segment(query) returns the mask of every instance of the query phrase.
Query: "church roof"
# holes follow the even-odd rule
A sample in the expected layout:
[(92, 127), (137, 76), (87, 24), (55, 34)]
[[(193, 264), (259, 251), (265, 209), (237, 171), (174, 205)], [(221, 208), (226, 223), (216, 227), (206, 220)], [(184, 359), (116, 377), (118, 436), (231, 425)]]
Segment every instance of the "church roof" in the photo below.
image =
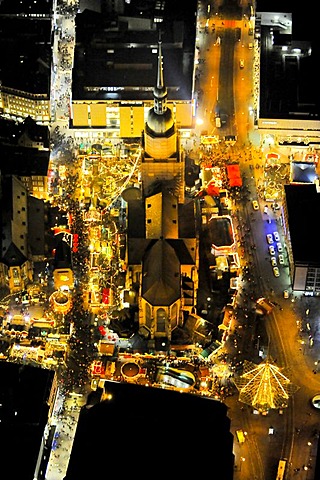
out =
[(1, 258), (1, 262), (8, 266), (8, 267), (15, 266), (21, 266), (27, 261), (26, 257), (14, 243), (10, 243), (9, 247)]
[(143, 298), (153, 305), (163, 306), (170, 305), (179, 299), (181, 295), (180, 276), (180, 263), (175, 250), (166, 240), (161, 239), (154, 243), (146, 253), (143, 264), (142, 290), (141, 294)]

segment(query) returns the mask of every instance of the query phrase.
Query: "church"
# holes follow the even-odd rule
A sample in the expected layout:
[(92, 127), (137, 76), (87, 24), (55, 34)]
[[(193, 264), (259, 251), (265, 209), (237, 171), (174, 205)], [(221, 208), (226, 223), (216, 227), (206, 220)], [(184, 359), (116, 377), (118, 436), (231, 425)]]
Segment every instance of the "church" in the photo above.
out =
[(154, 88), (154, 106), (150, 109), (142, 136), (143, 153), (140, 170), (141, 174), (141, 194), (138, 199), (128, 199), (127, 210), (127, 281), (126, 286), (135, 296), (135, 301), (138, 305), (140, 330), (148, 340), (148, 345), (151, 350), (168, 350), (177, 329), (183, 325), (188, 315), (195, 311), (198, 282), (198, 242), (196, 231), (195, 202), (185, 198), (185, 164), (184, 151), (180, 148), (179, 137), (171, 111), (167, 104), (167, 91), (164, 81), (161, 41), (159, 41), (158, 54), (157, 82)]

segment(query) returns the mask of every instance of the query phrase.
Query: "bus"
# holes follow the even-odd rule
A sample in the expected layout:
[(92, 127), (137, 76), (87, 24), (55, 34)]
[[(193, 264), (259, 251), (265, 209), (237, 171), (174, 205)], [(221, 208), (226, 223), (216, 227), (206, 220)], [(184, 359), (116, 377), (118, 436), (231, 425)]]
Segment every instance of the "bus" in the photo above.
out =
[(246, 439), (247, 432), (245, 432), (241, 429), (239, 429), (235, 431), (237, 439), (240, 444), (244, 443)]
[(286, 463), (287, 463), (286, 459), (280, 459), (278, 466), (277, 475), (276, 480), (284, 480), (285, 478)]

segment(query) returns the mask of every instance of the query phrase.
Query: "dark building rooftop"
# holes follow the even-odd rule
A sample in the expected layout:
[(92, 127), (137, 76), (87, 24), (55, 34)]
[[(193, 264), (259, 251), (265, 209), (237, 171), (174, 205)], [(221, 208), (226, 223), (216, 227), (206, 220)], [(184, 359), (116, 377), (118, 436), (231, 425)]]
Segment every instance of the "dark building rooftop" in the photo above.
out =
[(0, 40), (0, 79), (3, 88), (7, 87), (34, 94), (50, 95), (51, 64), (51, 34), (52, 0), (41, 1), (35, 2), (31, 0), (25, 0), (22, 2), (18, 0), (5, 0), (0, 3), (0, 29), (1, 33)]
[(70, 245), (64, 240), (64, 233), (60, 233), (54, 236), (55, 244), (55, 249), (54, 260), (53, 264), (55, 269), (64, 268), (71, 268), (72, 264), (72, 257)]
[(3, 478), (20, 478), (26, 480), (33, 480), (44, 431), (48, 418), (48, 412), (49, 408), (48, 401), (55, 373), (54, 371), (15, 363), (0, 362), (0, 402), (1, 406), (0, 415), (1, 456), (2, 460), (1, 470)]
[(35, 0), (2, 0), (0, 4), (0, 14), (12, 15), (13, 16), (24, 14), (24, 16), (31, 17), (40, 14), (44, 16), (50, 16), (52, 12), (52, 8), (53, 0), (33, 1)]
[[(173, 2), (163, 1), (164, 9), (160, 12), (156, 12), (156, 1), (148, 1), (148, 8), (141, 8), (141, 2), (134, 0), (128, 4), (124, 2), (124, 10), (120, 13), (105, 12), (102, 8), (100, 12), (86, 9), (76, 16), (76, 42), (73, 75), (73, 99), (107, 100), (152, 100), (155, 81), (157, 77), (157, 49), (159, 38), (159, 27), (161, 31), (162, 48), (164, 59), (164, 75), (169, 99), (190, 100), (192, 95), (192, 82), (196, 28), (196, 1), (189, 2), (186, 9), (183, 0)], [(163, 22), (156, 23), (155, 18), (159, 15), (163, 16)]]
[(318, 177), (315, 164), (310, 162), (293, 162), (290, 164), (291, 172), (290, 177), (291, 183), (313, 183)]
[(49, 160), (49, 152), (47, 151), (24, 147), (4, 146), (0, 146), (0, 166), (2, 175), (31, 176), (47, 176)]
[(34, 120), (28, 117), (23, 122), (19, 123), (10, 120), (0, 119), (0, 169), (2, 175), (31, 176), (31, 175), (42, 176), (47, 176), (50, 152), (49, 149), (49, 132), (48, 127), (36, 124)]
[(232, 223), (230, 218), (226, 216), (222, 217), (218, 216), (216, 217), (212, 217), (208, 225), (208, 229), (209, 235), (212, 245), (219, 247), (231, 247), (235, 240), (234, 240), (232, 228)]
[(227, 405), (213, 399), (176, 391), (125, 383), (106, 381), (104, 390), (110, 397), (100, 403), (98, 399), (92, 400), (93, 406), (85, 406), (81, 411), (65, 480), (78, 480), (86, 478), (99, 478), (107, 475), (108, 470), (117, 471), (121, 479), (127, 476), (145, 478), (153, 475), (158, 469), (164, 477), (169, 473), (170, 478), (188, 478), (198, 458), (202, 478), (216, 476), (215, 472), (225, 480), (231, 480), (233, 476), (233, 438), (230, 432), (230, 420), (227, 416)]
[(306, 263), (320, 265), (319, 240), (317, 234), (317, 230), (315, 226), (316, 219), (315, 212), (320, 211), (320, 195), (317, 191), (315, 184), (298, 185), (293, 184), (284, 186), (288, 213), (288, 219), (292, 250), (295, 263)]
[(35, 122), (29, 115), (25, 120), (21, 122), (17, 122), (13, 120), (8, 119), (0, 118), (0, 143), (8, 145), (21, 145), (25, 143), (22, 139), (23, 136), (26, 136), (28, 140), (35, 143), (39, 143), (45, 148), (49, 149), (49, 130), (47, 126), (40, 125)]
[[(284, 28), (283, 25), (270, 22), (261, 22), (260, 52), (260, 118), (270, 118), (304, 120), (319, 120), (320, 114), (320, 101), (318, 93), (318, 86), (316, 72), (318, 63), (319, 49), (317, 43), (311, 41), (313, 33), (309, 34), (307, 30), (295, 29), (295, 23), (301, 24), (298, 14), (292, 13), (292, 28), (291, 32)], [(288, 9), (284, 10), (285, 4), (277, 2), (267, 2), (257, 0), (257, 18), (264, 12), (280, 12), (284, 18), (291, 17), (293, 5), (288, 5)], [(287, 16), (284, 12), (289, 12)]]

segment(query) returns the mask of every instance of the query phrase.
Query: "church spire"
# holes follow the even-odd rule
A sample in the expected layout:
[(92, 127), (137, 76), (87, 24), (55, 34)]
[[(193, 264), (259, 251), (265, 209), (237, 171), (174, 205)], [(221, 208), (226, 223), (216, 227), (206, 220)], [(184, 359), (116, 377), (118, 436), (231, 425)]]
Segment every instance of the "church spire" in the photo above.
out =
[(164, 87), (163, 71), (162, 50), (161, 46), (162, 42), (160, 37), (159, 39), (158, 44), (158, 59), (157, 80), (157, 84), (154, 90), (154, 110), (156, 114), (160, 115), (164, 114), (167, 108), (166, 104), (167, 96), (167, 90), (165, 86)]
[[(162, 148), (161, 158), (166, 158), (176, 151), (175, 124), (171, 109), (167, 105), (167, 89), (164, 84), (162, 53), (162, 42), (159, 34), (158, 49), (158, 56), (156, 85), (153, 90), (154, 101), (154, 105), (149, 111), (146, 123), (145, 138), (145, 150), (155, 159), (157, 155), (161, 155), (155, 150), (155, 143), (161, 143), (171, 144), (166, 154), (164, 155)], [(167, 141), (170, 137), (172, 139), (172, 143)], [(157, 138), (157, 142), (153, 140)], [(166, 142), (162, 139), (167, 139)]]
[(157, 87), (158, 89), (162, 89), (164, 88), (163, 71), (163, 70), (162, 51), (161, 46), (162, 43), (160, 38), (159, 37), (158, 46), (158, 66), (157, 83)]

